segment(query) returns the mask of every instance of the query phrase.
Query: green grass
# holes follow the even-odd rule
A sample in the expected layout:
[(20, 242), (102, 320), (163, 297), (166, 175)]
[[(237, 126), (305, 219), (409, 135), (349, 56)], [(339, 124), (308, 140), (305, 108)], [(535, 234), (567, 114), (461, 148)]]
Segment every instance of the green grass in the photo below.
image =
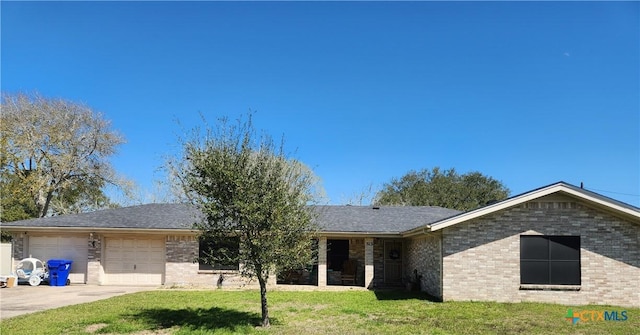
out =
[(266, 330), (255, 326), (260, 323), (259, 293), (255, 291), (195, 291), (162, 290), (126, 295), (91, 303), (72, 306), (7, 319), (0, 323), (0, 334), (136, 334), (140, 335), (161, 334), (308, 334), (596, 334), (631, 334), (640, 330), (640, 309), (605, 306), (572, 306), (574, 311), (589, 310), (627, 310), (628, 321), (599, 321), (583, 322), (573, 325), (564, 318), (569, 306), (533, 303), (447, 302), (443, 303), (429, 301), (426, 296), (414, 293), (353, 291), (345, 292), (269, 292), (270, 313), (272, 326)]

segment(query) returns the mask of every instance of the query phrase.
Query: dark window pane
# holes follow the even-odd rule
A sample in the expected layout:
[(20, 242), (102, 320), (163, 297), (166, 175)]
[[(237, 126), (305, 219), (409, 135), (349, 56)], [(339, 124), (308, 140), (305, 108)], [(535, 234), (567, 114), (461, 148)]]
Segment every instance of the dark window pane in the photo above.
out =
[(214, 270), (213, 266), (210, 265), (202, 262), (201, 260), (199, 263), (199, 270)]
[(580, 252), (580, 236), (521, 236), (521, 284), (581, 285)]
[(548, 261), (524, 261), (524, 259), (521, 263), (521, 284), (548, 284), (549, 280), (549, 272)]
[(580, 262), (576, 261), (550, 261), (550, 265), (549, 284), (558, 285), (580, 285), (581, 283)]
[(526, 259), (533, 260), (549, 260), (548, 247), (548, 239), (544, 236), (521, 236), (521, 247), (520, 254), (522, 260)]
[(550, 254), (549, 256), (551, 260), (579, 260), (580, 256), (580, 236), (554, 236), (549, 238), (550, 248)]
[[(239, 264), (237, 257), (239, 253), (239, 238), (235, 237), (223, 238), (218, 239), (201, 237), (199, 243), (199, 270), (238, 270)], [(211, 262), (215, 262), (212, 266)]]

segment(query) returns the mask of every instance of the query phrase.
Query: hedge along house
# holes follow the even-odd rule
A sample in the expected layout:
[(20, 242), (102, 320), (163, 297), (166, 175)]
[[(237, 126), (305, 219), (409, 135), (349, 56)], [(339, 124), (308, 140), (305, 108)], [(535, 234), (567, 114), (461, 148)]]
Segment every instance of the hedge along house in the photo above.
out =
[[(313, 284), (321, 288), (330, 285), (363, 286), (369, 288), (402, 285), (414, 271), (419, 275), (421, 289), (442, 300), (534, 301), (579, 304), (595, 303), (640, 307), (640, 209), (565, 183), (560, 182), (466, 213), (435, 207), (394, 207), (316, 206), (320, 228), (317, 265), (309, 269), (280, 275), (281, 283)], [(189, 228), (199, 214), (192, 207), (178, 204), (151, 204), (81, 214), (3, 223), (0, 228), (13, 234), (13, 253), (15, 260), (31, 255), (42, 259), (67, 258), (74, 260), (71, 282), (106, 285), (183, 285), (216, 284), (222, 275), (224, 285), (241, 286), (252, 284), (237, 275), (240, 264), (233, 267), (212, 267), (196, 263), (200, 245), (196, 232)], [(345, 275), (353, 271), (353, 277)]]

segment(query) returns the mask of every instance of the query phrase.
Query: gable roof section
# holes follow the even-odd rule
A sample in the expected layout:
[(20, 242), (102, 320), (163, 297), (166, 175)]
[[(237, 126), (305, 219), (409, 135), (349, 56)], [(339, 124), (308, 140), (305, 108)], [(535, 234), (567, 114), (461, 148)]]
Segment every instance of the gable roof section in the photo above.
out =
[[(564, 182), (558, 182), (535, 190), (512, 197), (503, 201), (461, 214), (435, 222), (422, 228), (427, 231), (435, 231), (502, 210), (530, 201), (549, 195), (557, 193), (569, 196), (586, 202), (595, 207), (611, 212), (616, 215), (631, 219), (634, 222), (640, 224), (640, 208), (627, 204), (575, 186)], [(417, 229), (406, 232), (410, 234)]]

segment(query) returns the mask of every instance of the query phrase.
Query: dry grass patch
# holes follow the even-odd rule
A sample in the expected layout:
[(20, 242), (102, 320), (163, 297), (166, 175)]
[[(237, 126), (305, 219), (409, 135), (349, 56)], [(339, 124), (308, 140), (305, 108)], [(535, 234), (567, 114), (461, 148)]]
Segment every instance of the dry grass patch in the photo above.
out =
[(87, 333), (91, 333), (91, 334), (95, 333), (101, 329), (106, 327), (109, 325), (105, 323), (99, 323), (97, 324), (93, 324), (86, 327), (85, 330)]

